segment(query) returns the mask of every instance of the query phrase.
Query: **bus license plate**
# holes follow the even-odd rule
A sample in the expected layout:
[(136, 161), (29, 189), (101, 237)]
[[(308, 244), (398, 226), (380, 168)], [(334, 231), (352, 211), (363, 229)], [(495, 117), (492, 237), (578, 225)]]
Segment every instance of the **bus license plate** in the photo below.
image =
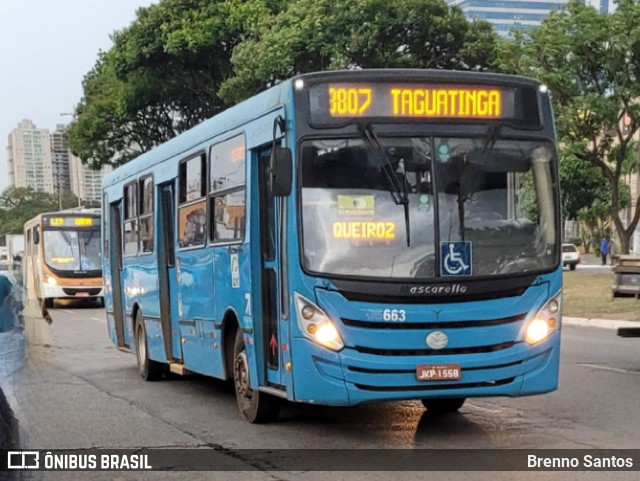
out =
[(416, 369), (416, 377), (418, 381), (428, 381), (451, 380), (458, 380), (461, 376), (461, 369), (460, 365), (454, 364), (443, 364), (439, 365), (418, 365)]
[(87, 292), (77, 292), (76, 295), (78, 297), (88, 297), (89, 295), (89, 293)]

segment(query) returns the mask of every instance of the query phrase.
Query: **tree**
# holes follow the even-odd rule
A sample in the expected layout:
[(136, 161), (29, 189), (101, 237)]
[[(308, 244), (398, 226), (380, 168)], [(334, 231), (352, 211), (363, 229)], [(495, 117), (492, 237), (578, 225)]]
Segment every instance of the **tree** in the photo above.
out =
[[(218, 94), (219, 85), (231, 74), (231, 56), (233, 48), (242, 40), (244, 30), (243, 21), (268, 9), (269, 2), (259, 0), (230, 2), (223, 0), (163, 0), (159, 4), (139, 9), (134, 23), (112, 35), (114, 45), (108, 52), (100, 54), (95, 66), (85, 77), (83, 84), (83, 97), (75, 112), (75, 118), (69, 129), (68, 138), (71, 151), (94, 169), (106, 164), (120, 165), (228, 107)], [(254, 10), (247, 9), (245, 5), (255, 5)]]
[[(35, 190), (30, 187), (9, 187), (0, 194), (0, 234), (21, 234), (25, 223), (32, 218), (41, 213), (50, 212), (55, 212), (59, 210), (59, 202), (58, 195)], [(63, 209), (69, 209), (77, 206), (77, 197), (69, 192), (62, 195), (62, 205)]]
[(255, 0), (161, 0), (158, 4), (139, 9), (135, 23), (113, 35), (114, 46), (100, 57), (83, 81), (83, 95), (68, 133), (69, 144), (73, 153), (95, 169), (106, 164), (122, 164), (245, 98), (297, 73), (340, 68), (394, 67), (488, 69), (497, 63), (497, 36), (488, 23), (467, 21), (459, 9), (448, 7), (443, 0)]
[(223, 83), (219, 94), (230, 102), (237, 102), (282, 80), (298, 74), (322, 70), (356, 68), (430, 68), (472, 70), (484, 70), (497, 67), (498, 36), (487, 22), (469, 22), (460, 9), (449, 7), (443, 0), (292, 0), (283, 10), (264, 17), (258, 22), (248, 38), (238, 45), (233, 54), (234, 75)]
[(564, 158), (578, 159), (577, 168), (586, 170), (595, 166), (601, 173), (611, 194), (607, 209), (620, 239), (622, 253), (629, 253), (630, 239), (640, 219), (640, 204), (636, 198), (633, 203), (633, 216), (625, 227), (620, 215), (626, 201), (621, 188), (625, 168), (631, 156), (637, 156), (632, 139), (640, 127), (640, 11), (639, 0), (621, 0), (614, 14), (600, 14), (594, 9), (573, 0), (564, 10), (551, 13), (539, 28), (517, 34), (513, 43), (506, 44), (501, 53), (502, 65), (504, 69), (539, 78), (551, 88), (557, 117), (557, 127)]

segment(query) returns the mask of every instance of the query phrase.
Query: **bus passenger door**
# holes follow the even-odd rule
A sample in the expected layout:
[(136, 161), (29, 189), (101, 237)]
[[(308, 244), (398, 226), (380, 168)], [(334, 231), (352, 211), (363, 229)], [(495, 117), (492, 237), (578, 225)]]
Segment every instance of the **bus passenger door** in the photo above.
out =
[(264, 353), (264, 363), (266, 367), (266, 378), (269, 384), (283, 386), (281, 353), (284, 345), (287, 341), (287, 335), (282, 331), (285, 323), (279, 322), (282, 317), (280, 301), (281, 288), (280, 283), (281, 261), (279, 247), (282, 241), (281, 231), (278, 227), (282, 221), (282, 213), (283, 199), (273, 197), (270, 187), (270, 149), (259, 152), (260, 245), (261, 259), (261, 270), (260, 274), (261, 290), (262, 325)]
[(109, 250), (110, 249), (109, 255), (112, 289), (113, 313), (118, 347), (125, 347), (126, 345), (124, 334), (124, 315), (122, 299), (122, 268), (123, 264), (122, 257), (122, 234), (121, 207), (122, 201), (118, 201), (110, 204), (109, 218), (111, 226), (109, 230), (110, 234)]
[(172, 301), (172, 297), (177, 295), (177, 277), (175, 265), (175, 200), (174, 181), (159, 185), (158, 197), (159, 201), (158, 230), (158, 273), (160, 304), (160, 315), (166, 355), (168, 361), (178, 361), (182, 359), (182, 353), (178, 323), (177, 303)]

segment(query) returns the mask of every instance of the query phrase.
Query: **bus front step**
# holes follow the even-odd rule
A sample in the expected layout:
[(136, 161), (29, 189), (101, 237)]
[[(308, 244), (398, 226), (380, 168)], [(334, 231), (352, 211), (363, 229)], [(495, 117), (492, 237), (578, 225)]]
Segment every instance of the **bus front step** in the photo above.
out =
[(170, 362), (169, 364), (169, 368), (170, 372), (174, 374), (183, 376), (189, 373), (189, 372), (182, 363)]

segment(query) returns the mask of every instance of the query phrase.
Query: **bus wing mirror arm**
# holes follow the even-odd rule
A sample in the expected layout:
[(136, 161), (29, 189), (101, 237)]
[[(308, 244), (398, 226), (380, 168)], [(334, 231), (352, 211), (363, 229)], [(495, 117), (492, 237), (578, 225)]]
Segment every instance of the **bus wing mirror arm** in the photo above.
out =
[(274, 118), (273, 129), (273, 141), (270, 159), (270, 175), (271, 193), (275, 196), (285, 197), (290, 195), (292, 187), (292, 154), (289, 148), (278, 146), (277, 135), (278, 128), (284, 136), (285, 130), (285, 121), (283, 117), (279, 115)]

